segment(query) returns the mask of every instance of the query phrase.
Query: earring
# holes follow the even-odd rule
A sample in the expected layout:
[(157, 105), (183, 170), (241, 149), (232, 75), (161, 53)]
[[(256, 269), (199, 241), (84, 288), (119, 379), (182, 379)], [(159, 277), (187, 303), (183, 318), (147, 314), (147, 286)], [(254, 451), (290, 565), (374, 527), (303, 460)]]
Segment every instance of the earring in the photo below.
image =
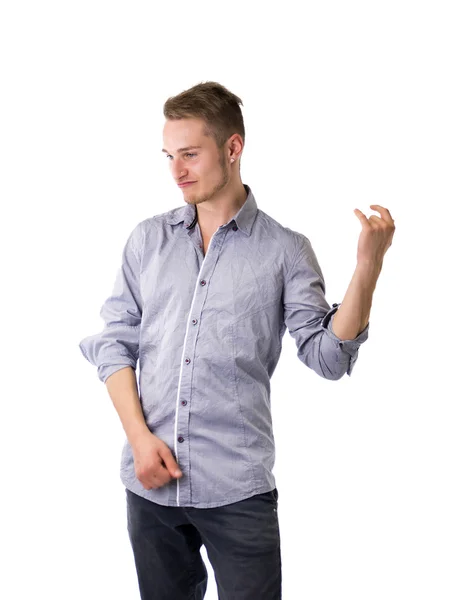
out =
[(233, 163), (235, 159), (233, 158), (231, 158), (230, 162)]

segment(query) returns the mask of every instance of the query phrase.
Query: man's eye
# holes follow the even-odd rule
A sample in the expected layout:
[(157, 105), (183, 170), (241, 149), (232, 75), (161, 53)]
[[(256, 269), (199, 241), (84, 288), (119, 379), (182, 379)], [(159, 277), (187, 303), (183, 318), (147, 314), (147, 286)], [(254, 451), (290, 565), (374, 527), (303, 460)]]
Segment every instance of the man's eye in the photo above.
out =
[[(197, 156), (197, 153), (186, 153), (186, 156), (188, 156), (192, 157)], [(168, 155), (170, 154), (166, 155), (166, 158), (172, 158), (172, 155)]]

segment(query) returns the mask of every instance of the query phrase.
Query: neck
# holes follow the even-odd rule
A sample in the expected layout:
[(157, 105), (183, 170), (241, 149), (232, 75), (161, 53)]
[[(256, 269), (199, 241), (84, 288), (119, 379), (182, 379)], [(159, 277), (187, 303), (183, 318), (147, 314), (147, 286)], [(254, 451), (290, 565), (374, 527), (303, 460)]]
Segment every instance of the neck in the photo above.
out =
[(229, 222), (242, 206), (247, 199), (247, 193), (240, 179), (233, 186), (227, 187), (211, 199), (196, 205), (199, 227), (204, 231), (214, 231), (219, 227)]

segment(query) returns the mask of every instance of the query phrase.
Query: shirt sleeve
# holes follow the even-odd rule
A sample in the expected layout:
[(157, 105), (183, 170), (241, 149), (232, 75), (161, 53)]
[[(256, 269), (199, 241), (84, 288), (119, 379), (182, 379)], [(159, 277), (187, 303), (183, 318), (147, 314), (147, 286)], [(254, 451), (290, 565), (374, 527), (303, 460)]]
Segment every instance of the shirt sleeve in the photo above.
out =
[(290, 334), (295, 341), (298, 350), (297, 355), (300, 360), (324, 379), (338, 380), (346, 373), (350, 376), (358, 357), (359, 346), (368, 339), (369, 324), (352, 340), (342, 340), (336, 336), (332, 328), (333, 318), (341, 303), (334, 303), (331, 308), (325, 298), (325, 281), (314, 251), (308, 238), (301, 234), (297, 234), (298, 240), (295, 256), (284, 285), (284, 320)]
[(79, 343), (79, 347), (84, 357), (92, 364), (96, 366), (99, 379), (104, 383), (108, 377), (116, 371), (127, 366), (132, 367), (135, 371), (139, 355), (139, 343), (142, 314), (142, 301), (140, 289), (140, 269), (141, 265), (140, 250), (143, 246), (141, 222), (131, 232), (123, 249), (121, 265), (118, 270), (111, 295), (106, 300), (101, 307), (100, 314), (105, 323), (103, 330), (97, 334), (86, 337)]

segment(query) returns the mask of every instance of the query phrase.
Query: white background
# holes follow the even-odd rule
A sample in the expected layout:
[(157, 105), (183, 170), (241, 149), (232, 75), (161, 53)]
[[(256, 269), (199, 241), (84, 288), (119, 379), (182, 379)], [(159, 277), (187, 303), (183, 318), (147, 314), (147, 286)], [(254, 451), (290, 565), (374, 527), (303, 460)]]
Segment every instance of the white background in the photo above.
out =
[[(78, 349), (79, 340), (102, 329), (99, 309), (110, 292), (127, 235), (139, 221), (183, 204), (182, 193), (173, 183), (162, 148), (163, 105), (167, 98), (202, 81), (216, 80), (241, 97), (247, 135), (240, 176), (252, 189), (260, 209), (310, 238), (325, 276), (328, 303), (342, 301), (355, 267), (360, 225), (354, 207), (371, 216), (370, 203), (389, 208), (397, 228), (374, 294), (368, 341), (362, 347), (352, 376), (334, 382), (323, 380), (297, 360), (295, 343), (286, 331), (282, 356), (272, 380), (272, 398), (285, 600), (422, 600), (456, 598), (455, 435), (454, 217), (456, 148), (455, 25), (451, 2), (250, 2), (65, 2), (3, 2), (0, 12), (1, 275), (2, 380), (1, 395), (1, 549), (3, 556), (0, 596), (6, 600), (33, 598), (84, 600), (140, 598), (126, 527), (125, 493), (118, 474), (124, 431), (105, 388)], [(206, 600), (217, 598), (213, 572), (202, 547), (210, 575)]]

